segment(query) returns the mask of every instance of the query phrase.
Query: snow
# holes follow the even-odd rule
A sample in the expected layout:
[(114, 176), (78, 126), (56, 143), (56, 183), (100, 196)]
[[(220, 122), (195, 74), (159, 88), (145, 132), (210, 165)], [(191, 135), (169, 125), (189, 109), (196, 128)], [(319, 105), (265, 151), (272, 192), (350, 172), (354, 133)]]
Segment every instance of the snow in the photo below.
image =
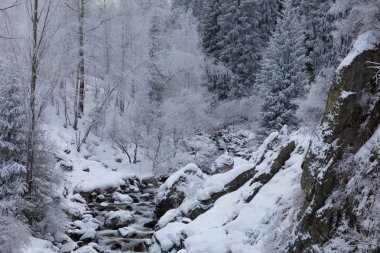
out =
[(119, 224), (124, 224), (125, 222), (132, 221), (134, 218), (131, 212), (127, 211), (120, 210), (118, 211), (112, 211), (108, 212), (105, 216), (105, 225), (108, 225), (112, 223), (112, 220), (116, 220), (116, 224), (121, 225)]
[[(253, 253), (272, 252), (269, 245), (275, 244), (283, 246), (287, 243), (280, 244), (279, 239), (272, 243), (273, 239), (279, 234), (295, 225), (294, 221), (301, 206), (304, 198), (300, 183), (302, 172), (301, 167), (310, 143), (310, 137), (299, 132), (291, 135), (284, 133), (273, 133), (266, 141), (254, 154), (259, 156), (259, 159), (253, 157), (250, 161), (235, 160), (234, 168), (230, 171), (209, 177), (197, 194), (197, 199), (186, 199), (179, 208), (168, 211), (159, 222), (160, 230), (156, 231), (155, 238), (161, 245), (162, 251), (168, 251), (182, 239), (185, 247), (184, 252), (191, 253), (218, 253), (223, 252), (246, 253)], [(256, 168), (258, 174), (268, 172), (271, 164), (283, 146), (292, 141), (296, 142), (296, 148), (281, 170), (265, 185), (259, 182), (253, 182), (254, 178), (248, 181), (240, 188), (217, 199), (210, 209), (192, 221), (188, 221), (184, 224), (173, 220), (181, 215), (186, 205), (191, 206), (199, 204), (199, 200), (209, 198), (211, 194), (224, 189), (225, 185), (237, 176), (249, 169)], [(257, 192), (253, 199), (247, 202), (253, 192)], [(268, 150), (267, 145), (274, 145)], [(153, 246), (153, 252), (157, 252)]]
[(98, 253), (98, 251), (97, 251), (90, 246), (85, 246), (83, 247), (82, 247), (77, 250), (73, 251), (73, 253)]
[(30, 238), (30, 243), (27, 247), (23, 249), (22, 253), (57, 253), (58, 251), (51, 243), (51, 242), (33, 237)]
[(197, 165), (190, 163), (192, 164), (189, 164), (182, 169), (179, 170), (171, 175), (160, 188), (161, 189), (168, 189), (172, 187), (174, 183), (176, 183), (179, 179), (181, 177), (186, 177), (190, 174), (193, 173), (200, 176), (203, 176), (203, 174), (201, 170), (197, 167)]
[(357, 94), (355, 93), (357, 92), (343, 91), (342, 90), (340, 98), (345, 99), (350, 96), (353, 95)]
[(183, 223), (179, 222), (174, 222), (169, 224), (165, 227), (154, 234), (155, 239), (160, 243), (162, 250), (167, 251), (171, 249), (176, 245), (180, 245), (181, 233), (185, 226), (187, 226)]
[(69, 242), (61, 246), (61, 252), (64, 253), (69, 253), (78, 248), (78, 247), (77, 243), (73, 242)]
[(178, 185), (177, 190), (183, 190), (184, 186), (186, 190), (184, 192), (187, 198), (193, 196), (203, 182), (207, 175), (200, 170), (196, 165), (191, 163), (174, 173), (166, 180), (164, 184), (161, 185), (159, 189), (156, 197), (156, 201), (158, 201), (165, 197), (165, 195), (170, 188), (177, 182), (181, 179), (184, 181)]
[(122, 194), (118, 192), (114, 192), (113, 195), (113, 199), (115, 203), (129, 204), (133, 203), (133, 199), (128, 195), (126, 194)]
[(81, 236), (80, 240), (83, 241), (89, 239), (94, 240), (96, 236), (96, 232), (95, 229), (89, 229)]
[(123, 236), (121, 237), (129, 237), (135, 234), (136, 232), (136, 230), (132, 228), (126, 227), (122, 228), (120, 228), (118, 229), (119, 233)]
[(233, 160), (235, 160), (235, 164), (234, 168), (224, 173), (214, 175), (207, 179), (203, 186), (202, 187), (197, 193), (197, 199), (200, 200), (206, 200), (210, 198), (213, 193), (216, 193), (222, 191), (226, 185), (238, 176), (244, 172), (248, 171), (254, 167), (253, 164), (239, 158), (237, 158)]
[(376, 48), (376, 46), (378, 46), (380, 39), (380, 31), (376, 30), (369, 30), (359, 35), (357, 39), (354, 43), (350, 52), (346, 57), (340, 64), (337, 69), (337, 73), (341, 72), (342, 69), (350, 65), (353, 61), (357, 57), (362, 53), (368, 50), (372, 50)]
[[(116, 188), (126, 182), (123, 180), (131, 177), (146, 178), (152, 175), (151, 163), (145, 159), (140, 163), (136, 164), (130, 164), (127, 159), (123, 159), (121, 163), (117, 162), (118, 158), (126, 157), (122, 152), (113, 146), (110, 140), (103, 140), (91, 133), (86, 143), (81, 147), (81, 151), (77, 153), (76, 141), (72, 137), (77, 135), (73, 127), (63, 128), (63, 119), (55, 115), (55, 113), (51, 113), (51, 118), (45, 120), (48, 122), (44, 126), (50, 136), (51, 141), (55, 144), (57, 150), (56, 157), (60, 159), (60, 164), (73, 167), (73, 171), (67, 171), (66, 174), (67, 181), (66, 185), (70, 191), (83, 192), (90, 192), (96, 189)], [(78, 131), (85, 132), (86, 124), (81, 125)], [(81, 120), (84, 122), (88, 121), (87, 115)], [(89, 169), (88, 173), (83, 170)]]
[(355, 155), (355, 160), (367, 160), (369, 156), (370, 157), (372, 149), (375, 147), (379, 147), (380, 145), (380, 128), (379, 126), (371, 137), (359, 150)]
[(101, 222), (99, 221), (95, 218), (85, 218), (81, 221), (77, 220), (72, 223), (77, 227), (83, 230), (96, 229), (100, 226)]
[(217, 170), (221, 169), (224, 166), (232, 167), (234, 164), (234, 160), (226, 151), (226, 153), (217, 158), (214, 162), (211, 167), (211, 173), (219, 172), (221, 172)]

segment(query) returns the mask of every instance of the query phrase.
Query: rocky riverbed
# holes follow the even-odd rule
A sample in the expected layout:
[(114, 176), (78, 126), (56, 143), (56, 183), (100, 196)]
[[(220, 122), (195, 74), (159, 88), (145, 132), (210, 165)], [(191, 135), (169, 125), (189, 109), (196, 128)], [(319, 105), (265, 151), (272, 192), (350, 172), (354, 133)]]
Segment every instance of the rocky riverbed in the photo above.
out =
[(154, 232), (154, 228), (157, 222), (154, 212), (155, 208), (154, 198), (159, 183), (156, 180), (150, 179), (140, 181), (136, 178), (126, 179), (124, 184), (115, 189), (96, 190), (89, 192), (81, 192), (75, 193), (72, 197), (72, 201), (82, 204), (85, 208), (85, 211), (78, 215), (72, 213), (69, 215), (72, 221), (67, 229), (66, 234), (72, 239), (60, 247), (62, 253), (76, 252), (83, 253), (101, 253), (124, 252), (148, 252), (149, 245), (152, 243), (151, 238)]

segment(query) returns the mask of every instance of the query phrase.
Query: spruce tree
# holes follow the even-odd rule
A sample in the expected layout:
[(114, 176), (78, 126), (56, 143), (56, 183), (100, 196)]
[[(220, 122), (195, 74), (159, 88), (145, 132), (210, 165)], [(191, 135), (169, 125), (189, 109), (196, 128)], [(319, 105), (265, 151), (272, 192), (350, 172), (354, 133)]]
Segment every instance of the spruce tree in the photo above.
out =
[(260, 50), (264, 50), (267, 46), (271, 35), (274, 31), (276, 27), (277, 21), (281, 10), (281, 6), (279, 0), (255, 0), (256, 5), (256, 11), (258, 16), (257, 19), (257, 28), (259, 32), (258, 35), (260, 43)]
[(260, 15), (256, 12), (257, 7), (253, 1), (241, 0), (236, 0), (232, 1), (225, 1), (222, 6), (222, 14), (219, 20), (221, 25), (222, 39), (220, 43), (221, 48), (223, 48), (221, 55), (221, 61), (230, 69), (233, 74), (232, 85), (231, 89), (233, 97), (240, 97), (249, 94), (254, 83), (254, 75), (257, 71), (260, 58), (259, 49), (260, 51), (260, 43), (257, 17)]
[(17, 75), (13, 73), (11, 69), (0, 63), (0, 199), (9, 198), (14, 198), (23, 194), (25, 189), (25, 176), (26, 170), (25, 166), (26, 150), (26, 108), (24, 102), (25, 94), (22, 93), (21, 88), (21, 82)]
[(204, 1), (202, 0), (173, 0), (172, 3), (173, 8), (183, 8), (186, 12), (190, 11), (196, 17), (200, 17), (202, 13), (203, 5)]
[(304, 37), (302, 32), (298, 9), (292, 6), (292, 0), (285, 0), (282, 16), (278, 21), (277, 27), (270, 40), (268, 48), (265, 50), (261, 66), (261, 70), (257, 79), (257, 83), (261, 88), (262, 95), (265, 100), (262, 110), (263, 117), (262, 124), (265, 134), (273, 130), (280, 130), (282, 126), (287, 125), (292, 128), (296, 127), (298, 123), (295, 114), (297, 106), (294, 100), (304, 94), (305, 83), (307, 85), (308, 76), (305, 69), (305, 57), (306, 51), (304, 47)]
[(329, 12), (332, 4), (332, 0), (301, 0), (300, 9), (301, 14), (304, 18), (303, 27), (305, 38), (306, 55), (307, 55), (306, 65), (309, 73), (313, 80), (318, 74), (322, 68), (337, 65), (335, 53), (333, 49), (333, 39), (332, 35), (334, 18)]
[(208, 56), (218, 60), (220, 59), (220, 52), (221, 50), (219, 40), (220, 42), (220, 29), (219, 18), (221, 14), (221, 0), (206, 0), (204, 3), (204, 10), (200, 19), (201, 24), (200, 31), (201, 29), (202, 41), (203, 47), (205, 52)]

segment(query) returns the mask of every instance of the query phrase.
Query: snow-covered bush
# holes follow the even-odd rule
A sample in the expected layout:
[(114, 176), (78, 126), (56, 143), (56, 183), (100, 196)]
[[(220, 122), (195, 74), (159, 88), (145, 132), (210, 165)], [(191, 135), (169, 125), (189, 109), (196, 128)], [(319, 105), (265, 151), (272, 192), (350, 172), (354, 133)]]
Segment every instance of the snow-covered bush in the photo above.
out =
[(22, 222), (18, 220), (13, 216), (2, 213), (0, 213), (0, 251), (5, 253), (19, 253), (21, 249), (28, 243), (29, 237), (29, 230), (27, 226)]
[(327, 94), (334, 75), (334, 69), (325, 69), (320, 72), (315, 81), (311, 86), (306, 98), (307, 99), (298, 100), (298, 106), (297, 115), (302, 125), (308, 128), (309, 130), (314, 131), (319, 124), (324, 112), (327, 99)]

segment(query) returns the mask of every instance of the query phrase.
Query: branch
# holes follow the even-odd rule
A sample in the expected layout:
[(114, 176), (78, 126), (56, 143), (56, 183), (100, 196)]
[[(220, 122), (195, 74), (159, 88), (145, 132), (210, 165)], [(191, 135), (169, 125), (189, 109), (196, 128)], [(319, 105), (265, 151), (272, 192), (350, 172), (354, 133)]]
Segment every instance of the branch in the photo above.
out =
[(17, 3), (17, 0), (15, 3), (10, 6), (2, 8), (0, 8), (0, 11), (6, 11), (7, 10), (18, 6), (22, 4), (21, 3)]
[(99, 28), (105, 23), (107, 23), (107, 22), (112, 20), (117, 17), (121, 16), (123, 14), (117, 14), (119, 15), (115, 15), (115, 16), (104, 19), (96, 26), (92, 28), (85, 32), (85, 33), (93, 31)]

